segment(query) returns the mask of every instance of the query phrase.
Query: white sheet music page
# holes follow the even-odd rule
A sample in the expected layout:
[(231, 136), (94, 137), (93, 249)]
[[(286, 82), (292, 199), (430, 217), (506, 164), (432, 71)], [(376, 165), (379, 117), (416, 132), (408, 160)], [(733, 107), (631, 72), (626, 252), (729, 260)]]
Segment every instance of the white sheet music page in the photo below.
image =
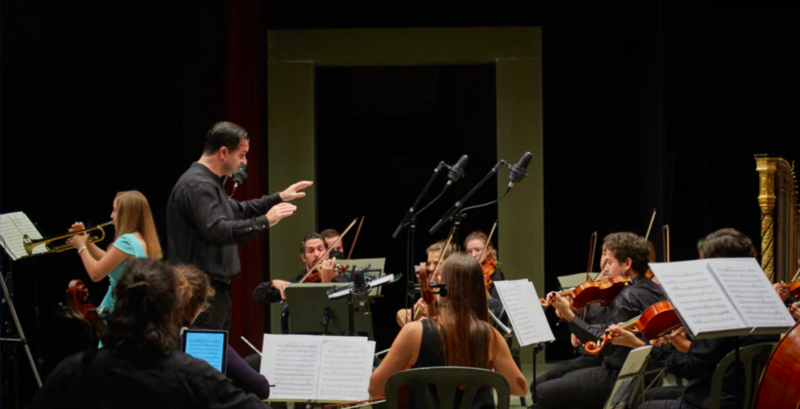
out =
[(672, 303), (683, 319), (691, 334), (698, 336), (703, 333), (747, 328), (713, 275), (707, 268), (707, 260), (695, 260), (691, 261), (664, 263), (648, 263), (651, 269), (657, 278)]
[(362, 339), (339, 340), (327, 337), (323, 340), (322, 349), (322, 358), (319, 385), (318, 400), (323, 402), (354, 401), (369, 399), (369, 384), (375, 351), (375, 342)]
[(707, 259), (708, 265), (732, 300), (736, 309), (744, 319), (748, 326), (767, 329), (772, 328), (787, 329), (794, 325), (794, 320), (758, 263), (754, 257), (743, 258)]
[(260, 373), (265, 376), (274, 387), (270, 389), (270, 400), (278, 400), (284, 399), (291, 400), (315, 400), (317, 396), (323, 338), (318, 336), (304, 335), (283, 335), (265, 334), (262, 350), (263, 355)]
[(548, 323), (542, 307), (538, 302), (539, 298), (532, 283), (527, 280), (505, 280), (494, 282), (509, 317), (521, 347), (537, 343), (552, 341), (554, 337)]
[[(43, 238), (41, 234), (27, 216), (22, 212), (11, 213), (0, 215), (0, 244), (9, 254), (13, 260), (28, 256), (24, 248), (23, 237), (27, 234), (31, 240), (38, 240)], [(33, 254), (41, 254), (47, 252), (43, 245), (34, 248)]]

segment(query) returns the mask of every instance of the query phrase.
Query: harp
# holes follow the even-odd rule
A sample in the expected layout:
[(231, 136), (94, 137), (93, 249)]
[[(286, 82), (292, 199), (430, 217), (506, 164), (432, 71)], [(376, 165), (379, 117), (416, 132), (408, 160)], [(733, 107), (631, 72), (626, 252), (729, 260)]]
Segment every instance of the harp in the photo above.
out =
[(790, 281), (798, 267), (800, 252), (800, 231), (798, 231), (798, 219), (800, 215), (800, 207), (798, 207), (798, 190), (794, 164), (778, 156), (767, 154), (755, 155), (759, 177), (759, 193), (758, 200), (761, 211), (761, 267), (772, 282)]

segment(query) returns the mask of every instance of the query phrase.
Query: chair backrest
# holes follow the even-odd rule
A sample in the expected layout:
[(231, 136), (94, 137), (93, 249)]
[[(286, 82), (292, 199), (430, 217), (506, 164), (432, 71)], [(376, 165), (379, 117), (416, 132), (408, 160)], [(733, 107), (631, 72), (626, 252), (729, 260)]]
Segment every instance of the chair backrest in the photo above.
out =
[[(477, 393), (482, 387), (491, 386), (496, 391), (498, 398), (497, 409), (508, 409), (510, 404), (510, 389), (505, 377), (491, 370), (467, 367), (436, 367), (412, 369), (399, 372), (388, 379), (385, 389), (386, 395), (386, 404), (388, 409), (399, 409), (398, 402), (399, 392), (402, 386), (406, 385), (415, 392), (416, 396), (424, 403), (426, 408), (455, 409), (456, 395), (460, 385), (464, 385), (463, 396), (460, 409), (470, 408)], [(435, 387), (438, 397), (438, 405), (431, 391), (431, 386)]]
[[(739, 392), (744, 394), (742, 402), (744, 403), (743, 409), (749, 409), (752, 399), (753, 392), (765, 367), (775, 343), (768, 342), (766, 343), (758, 343), (740, 348), (739, 353), (739, 360), (741, 363), (742, 379), (744, 382), (744, 390)], [(721, 404), (722, 388), (726, 371), (736, 361), (736, 351), (732, 351), (722, 359), (715, 370), (712, 379), (710, 401), (711, 404), (710, 409), (719, 409)]]

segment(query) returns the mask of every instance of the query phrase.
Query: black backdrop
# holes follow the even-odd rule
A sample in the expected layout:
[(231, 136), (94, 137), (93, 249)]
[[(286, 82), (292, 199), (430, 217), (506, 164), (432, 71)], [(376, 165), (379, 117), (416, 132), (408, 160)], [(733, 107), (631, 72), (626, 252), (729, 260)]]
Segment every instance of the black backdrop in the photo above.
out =
[[(796, 116), (800, 86), (793, 57), (798, 37), (797, 12), (663, 6), (656, 2), (604, 5), (589, 9), (576, 7), (482, 10), (459, 16), (439, 10), (382, 13), (335, 9), (314, 11), (284, 2), (267, 2), (265, 18), (267, 29), (370, 27), (501, 26), (543, 26), (546, 288), (555, 288), (555, 276), (584, 270), (589, 233), (628, 230), (644, 233), (653, 207), (659, 209), (657, 224), (670, 223), (673, 260), (696, 258), (694, 243), (703, 235), (720, 227), (736, 227), (757, 239), (759, 227), (754, 153), (774, 152), (794, 160), (798, 155)], [(2, 3), (2, 212), (25, 211), (45, 233), (59, 232), (74, 220), (106, 222), (115, 191), (138, 188), (150, 198), (159, 230), (164, 231), (164, 202), (175, 179), (201, 152), (196, 140), (223, 114), (226, 6), (202, 0), (183, 6), (164, 3), (155, 8), (125, 1), (84, 4), (8, 1)], [(397, 245), (388, 236), (439, 160), (454, 161), (464, 152), (471, 155), (467, 178), (424, 217), (429, 224), (482, 175), (492, 161), (493, 100), (491, 67), (319, 69), (318, 95), (319, 180), (336, 181), (342, 190), (320, 191), (320, 227), (343, 228), (354, 216), (368, 215), (354, 257)], [(65, 355), (82, 349), (86, 338), (77, 323), (53, 317), (51, 311), (70, 278), (86, 278), (74, 253), (14, 264), (14, 299), (45, 376)], [(572, 355), (563, 326), (555, 327), (562, 341), (548, 348), (547, 359), (561, 359)], [(18, 373), (23, 404), (30, 398), (34, 385), (23, 360)], [(3, 405), (9, 400), (8, 348), (3, 344)], [(491, 210), (469, 218), (474, 227), (488, 229), (495, 216)], [(392, 323), (380, 322), (382, 344), (391, 343)], [(381, 178), (381, 168), (391, 168), (394, 178)], [(487, 200), (495, 186), (486, 186), (481, 193)], [(38, 306), (40, 330), (32, 323)], [(105, 291), (102, 283), (90, 287), (95, 292)], [(420, 232), (420, 248), (427, 244)]]

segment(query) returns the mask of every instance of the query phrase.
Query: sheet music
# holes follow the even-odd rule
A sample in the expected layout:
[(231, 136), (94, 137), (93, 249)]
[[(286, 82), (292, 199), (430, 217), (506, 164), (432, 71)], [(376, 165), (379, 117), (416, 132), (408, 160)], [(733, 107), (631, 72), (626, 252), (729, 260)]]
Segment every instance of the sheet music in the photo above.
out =
[(707, 268), (707, 260), (695, 260), (691, 261), (664, 263), (649, 263), (650, 268), (658, 279), (673, 305), (680, 314), (691, 333), (696, 336), (700, 333), (747, 328), (746, 324), (739, 316), (732, 304), (719, 285), (713, 275)]
[(709, 268), (716, 276), (718, 280), (733, 301), (734, 307), (744, 319), (745, 323), (751, 327), (782, 327), (789, 328), (794, 325), (794, 321), (755, 258), (730, 258), (726, 259), (712, 259), (706, 260)]
[(283, 399), (297, 400), (316, 399), (317, 394), (323, 338), (309, 335), (281, 335), (265, 334), (262, 351), (263, 356), (260, 373), (276, 386), (270, 390), (270, 399), (278, 400)]
[[(26, 234), (33, 240), (43, 239), (42, 236), (27, 216), (22, 212), (11, 213), (0, 215), (0, 244), (9, 254), (13, 260), (28, 256), (24, 248), (23, 238)], [(47, 252), (43, 245), (34, 248), (33, 254), (41, 254)]]
[(326, 337), (322, 344), (322, 359), (317, 399), (324, 402), (343, 401), (354, 401), (370, 399), (368, 391), (375, 350), (375, 342), (363, 339), (355, 340), (337, 340)]
[(525, 280), (505, 280), (494, 282), (509, 317), (521, 347), (537, 343), (551, 341), (555, 339), (549, 326), (543, 309), (537, 300), (539, 300), (532, 282)]
[(219, 371), (225, 373), (225, 368), (223, 367), (224, 361), (224, 354), (227, 347), (225, 341), (226, 333), (199, 333), (191, 332), (187, 334), (185, 348), (184, 352), (196, 358), (204, 360)]

